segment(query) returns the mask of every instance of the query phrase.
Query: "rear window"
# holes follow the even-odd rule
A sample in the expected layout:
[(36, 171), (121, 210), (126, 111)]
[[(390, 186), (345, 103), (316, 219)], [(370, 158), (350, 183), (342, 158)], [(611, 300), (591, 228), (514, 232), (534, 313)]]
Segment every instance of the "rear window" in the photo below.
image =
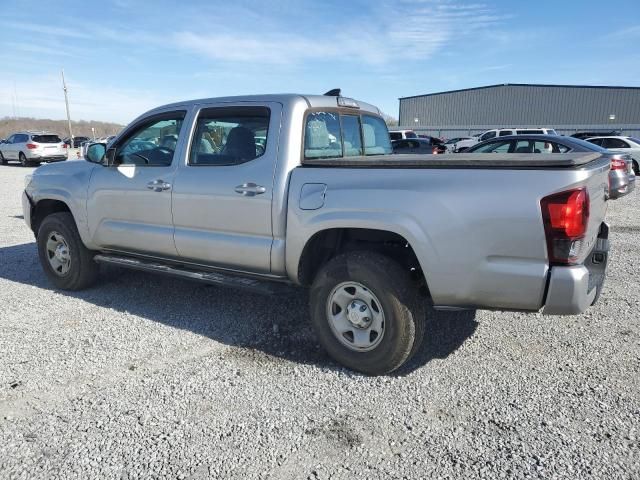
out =
[(46, 143), (50, 144), (57, 143), (61, 143), (61, 139), (56, 135), (32, 135), (32, 140), (37, 143)]
[(306, 159), (335, 158), (345, 156), (388, 154), (392, 152), (389, 134), (384, 121), (380, 118), (368, 115), (341, 115), (337, 112), (328, 111), (310, 112), (306, 118), (304, 155)]

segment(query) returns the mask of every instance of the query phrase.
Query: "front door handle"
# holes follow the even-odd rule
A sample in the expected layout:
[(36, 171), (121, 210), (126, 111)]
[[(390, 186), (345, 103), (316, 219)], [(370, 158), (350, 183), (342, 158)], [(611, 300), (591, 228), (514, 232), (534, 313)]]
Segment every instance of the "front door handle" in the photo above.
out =
[(266, 188), (251, 182), (235, 186), (235, 192), (243, 195), (244, 196), (253, 196), (265, 193), (266, 192)]
[(147, 188), (156, 192), (160, 192), (171, 189), (171, 184), (163, 181), (164, 180), (158, 179), (147, 183)]

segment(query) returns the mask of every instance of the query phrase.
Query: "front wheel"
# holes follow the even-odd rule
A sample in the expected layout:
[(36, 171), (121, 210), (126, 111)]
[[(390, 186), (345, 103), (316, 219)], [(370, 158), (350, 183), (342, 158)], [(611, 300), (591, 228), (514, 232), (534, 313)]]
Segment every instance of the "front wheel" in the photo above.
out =
[(62, 212), (49, 215), (43, 220), (38, 231), (37, 242), (39, 256), (42, 267), (47, 277), (55, 287), (65, 290), (81, 290), (93, 284), (97, 278), (99, 266), (93, 259), (94, 254), (84, 246), (77, 230), (75, 222), (71, 213)]
[(640, 176), (640, 167), (638, 161), (634, 159), (633, 162), (632, 166), (634, 173), (635, 176)]
[(20, 163), (23, 167), (27, 167), (29, 166), (29, 162), (26, 157), (26, 155), (22, 152), (20, 152), (19, 155), (19, 159)]
[(332, 358), (351, 369), (371, 375), (388, 374), (403, 365), (417, 350), (422, 340), (425, 323), (425, 308), (417, 287), (412, 281), (408, 272), (393, 260), (377, 253), (367, 251), (347, 253), (334, 258), (321, 268), (314, 281), (311, 290), (311, 319), (320, 342)]

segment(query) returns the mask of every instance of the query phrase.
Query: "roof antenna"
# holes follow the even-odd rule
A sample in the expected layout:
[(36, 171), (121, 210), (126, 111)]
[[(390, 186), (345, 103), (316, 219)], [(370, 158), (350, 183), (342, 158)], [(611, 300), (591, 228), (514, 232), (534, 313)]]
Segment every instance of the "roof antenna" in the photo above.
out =
[(323, 95), (326, 96), (330, 96), (339, 97), (341, 94), (341, 90), (340, 88), (336, 88), (331, 90), (330, 90)]

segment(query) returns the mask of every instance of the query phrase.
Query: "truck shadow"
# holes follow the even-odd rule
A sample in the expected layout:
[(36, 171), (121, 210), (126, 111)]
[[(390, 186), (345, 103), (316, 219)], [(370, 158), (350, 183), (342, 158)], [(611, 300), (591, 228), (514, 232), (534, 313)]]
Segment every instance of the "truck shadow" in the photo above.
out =
[[(245, 350), (242, 357), (250, 357), (253, 352), (266, 354), (273, 360), (283, 360), (338, 370), (344, 369), (329, 358), (318, 344), (310, 324), (306, 290), (293, 290), (289, 296), (266, 296), (247, 291), (220, 287), (140, 272), (103, 266), (99, 282), (95, 287), (79, 292), (56, 291), (48, 282), (39, 264), (35, 243), (0, 247), (0, 278), (85, 301), (96, 306), (111, 309), (115, 312), (134, 315), (210, 338), (215, 341)], [(450, 313), (434, 311), (431, 307), (427, 316), (427, 325), (424, 343), (411, 361), (395, 374), (399, 376), (407, 375), (436, 358), (445, 358), (459, 348), (476, 330), (475, 311)]]

